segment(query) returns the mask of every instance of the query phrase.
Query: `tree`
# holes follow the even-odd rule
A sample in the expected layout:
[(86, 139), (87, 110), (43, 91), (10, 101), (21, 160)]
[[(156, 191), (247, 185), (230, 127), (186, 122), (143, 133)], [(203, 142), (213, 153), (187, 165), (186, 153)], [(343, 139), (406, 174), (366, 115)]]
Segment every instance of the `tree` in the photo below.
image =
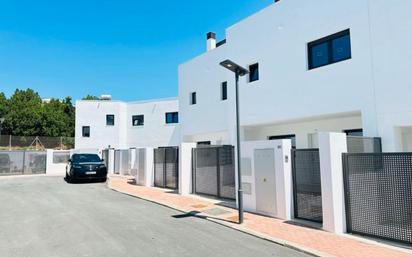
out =
[(0, 118), (4, 117), (7, 112), (8, 105), (8, 101), (4, 93), (2, 92), (0, 92)]
[(8, 103), (8, 110), (5, 116), (5, 121), (3, 125), (4, 129), (2, 130), (12, 135), (26, 136), (35, 135), (40, 135), (42, 128), (42, 124), (41, 120), (42, 116), (42, 101), (40, 97), (37, 93), (30, 89), (25, 90), (21, 90), (17, 89), (9, 100)]
[(82, 98), (82, 100), (99, 100), (100, 98), (96, 96), (90, 95), (88, 93), (88, 95)]
[(62, 100), (58, 99), (52, 99), (48, 102), (43, 102), (38, 93), (33, 91), (32, 89), (22, 90), (17, 89), (9, 100), (6, 98), (3, 93), (0, 93), (0, 117), (4, 116), (5, 120), (3, 126), (3, 134), (8, 134), (20, 136), (25, 136), (74, 137), (75, 123), (75, 107), (73, 106), (71, 97), (67, 97)]

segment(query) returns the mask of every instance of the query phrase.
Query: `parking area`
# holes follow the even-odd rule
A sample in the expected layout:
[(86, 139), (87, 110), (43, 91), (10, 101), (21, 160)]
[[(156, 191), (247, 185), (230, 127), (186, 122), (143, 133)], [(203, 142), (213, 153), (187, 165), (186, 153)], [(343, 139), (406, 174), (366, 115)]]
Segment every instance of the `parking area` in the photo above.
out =
[(104, 184), (66, 184), (62, 177), (53, 177), (40, 176), (36, 177), (14, 177), (0, 179), (0, 201), (1, 205), (0, 220), (0, 256), (26, 257), (65, 256), (179, 256), (306, 256), (304, 254), (195, 217), (187, 217), (177, 211), (112, 191)]

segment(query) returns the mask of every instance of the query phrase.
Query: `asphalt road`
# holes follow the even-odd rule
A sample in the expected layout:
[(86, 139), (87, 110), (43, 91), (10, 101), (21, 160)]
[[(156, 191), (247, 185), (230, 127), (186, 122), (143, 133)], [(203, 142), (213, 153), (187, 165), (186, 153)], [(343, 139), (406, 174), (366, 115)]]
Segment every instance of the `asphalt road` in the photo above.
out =
[(62, 178), (54, 177), (32, 177), (28, 178), (0, 178), (0, 257), (93, 257), (152, 256), (249, 256), (269, 256), (290, 257), (307, 256), (293, 250), (268, 242), (202, 219), (193, 217), (179, 218), (172, 217), (181, 213), (155, 204), (115, 192), (107, 188), (105, 184), (66, 184)]

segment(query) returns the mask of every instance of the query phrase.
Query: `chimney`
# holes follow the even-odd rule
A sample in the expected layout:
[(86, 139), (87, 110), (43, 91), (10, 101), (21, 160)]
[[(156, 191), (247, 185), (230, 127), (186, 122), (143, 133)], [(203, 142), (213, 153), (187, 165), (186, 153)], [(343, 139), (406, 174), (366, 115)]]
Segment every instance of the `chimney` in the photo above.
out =
[(207, 51), (210, 51), (216, 48), (216, 33), (212, 32), (208, 32), (210, 33), (207, 33)]

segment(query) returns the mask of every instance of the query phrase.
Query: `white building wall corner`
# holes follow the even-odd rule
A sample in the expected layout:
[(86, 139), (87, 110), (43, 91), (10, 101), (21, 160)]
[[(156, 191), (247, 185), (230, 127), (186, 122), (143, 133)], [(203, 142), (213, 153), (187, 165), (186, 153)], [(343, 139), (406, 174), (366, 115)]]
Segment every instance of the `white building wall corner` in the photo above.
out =
[(347, 152), (347, 146), (346, 135), (342, 133), (319, 133), (320, 166), (321, 174), (322, 210), (323, 208), (323, 229), (330, 232), (341, 234), (346, 232), (346, 220), (345, 207), (344, 188), (343, 173), (342, 154)]

